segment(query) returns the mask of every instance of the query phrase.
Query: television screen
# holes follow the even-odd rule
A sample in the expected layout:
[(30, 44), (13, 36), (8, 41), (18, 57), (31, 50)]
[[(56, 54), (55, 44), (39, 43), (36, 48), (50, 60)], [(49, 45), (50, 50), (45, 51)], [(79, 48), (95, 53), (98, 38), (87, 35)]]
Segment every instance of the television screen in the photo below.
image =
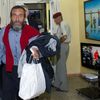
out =
[(100, 45), (98, 44), (82, 43), (81, 44), (81, 60), (82, 66), (92, 69), (99, 70), (100, 68)]

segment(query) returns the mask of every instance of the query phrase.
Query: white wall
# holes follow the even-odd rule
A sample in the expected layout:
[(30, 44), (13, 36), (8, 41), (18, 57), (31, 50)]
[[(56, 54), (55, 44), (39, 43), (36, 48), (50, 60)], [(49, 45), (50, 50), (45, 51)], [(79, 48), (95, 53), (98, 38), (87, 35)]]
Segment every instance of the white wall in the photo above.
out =
[(67, 68), (68, 74), (79, 74), (80, 72), (80, 39), (79, 34), (80, 36), (79, 27), (79, 9), (80, 11), (79, 6), (79, 0), (61, 0), (61, 9), (63, 16), (65, 22), (68, 23), (71, 29), (71, 33), (72, 37), (71, 39), (70, 50), (68, 59), (67, 64)]

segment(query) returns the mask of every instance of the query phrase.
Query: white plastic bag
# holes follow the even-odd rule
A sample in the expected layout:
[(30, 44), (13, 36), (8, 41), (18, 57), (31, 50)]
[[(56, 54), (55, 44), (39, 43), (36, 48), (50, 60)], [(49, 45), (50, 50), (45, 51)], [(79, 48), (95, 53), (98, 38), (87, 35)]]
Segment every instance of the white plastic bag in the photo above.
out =
[(23, 67), (21, 78), (20, 82), (19, 95), (22, 99), (26, 100), (29, 99), (34, 98), (45, 92), (46, 86), (45, 79), (42, 67), (40, 63), (36, 64), (32, 63), (32, 64), (25, 63)]

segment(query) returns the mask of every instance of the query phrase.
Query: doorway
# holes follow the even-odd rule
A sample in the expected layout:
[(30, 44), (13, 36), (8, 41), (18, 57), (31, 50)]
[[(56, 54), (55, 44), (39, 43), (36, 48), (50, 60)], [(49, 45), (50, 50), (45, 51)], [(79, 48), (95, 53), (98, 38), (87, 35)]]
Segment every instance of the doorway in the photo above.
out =
[(29, 11), (28, 20), (29, 24), (34, 27), (38, 29), (42, 29), (41, 28), (45, 30), (43, 31), (47, 31), (47, 24), (46, 11), (46, 3), (32, 3), (28, 4), (30, 3), (25, 3), (25, 4), (27, 7)]

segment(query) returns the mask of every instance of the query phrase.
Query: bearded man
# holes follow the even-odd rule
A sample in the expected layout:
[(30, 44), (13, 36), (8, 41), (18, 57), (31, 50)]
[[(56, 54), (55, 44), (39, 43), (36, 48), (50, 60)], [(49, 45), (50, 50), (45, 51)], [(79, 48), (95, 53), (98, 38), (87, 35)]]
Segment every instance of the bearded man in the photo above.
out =
[[(10, 14), (10, 18), (11, 20), (9, 24), (3, 28), (2, 29), (0, 32), (0, 64), (4, 63), (3, 64), (2, 77), (3, 84), (2, 89), (3, 94), (2, 92), (2, 100), (21, 100), (18, 96), (19, 85), (19, 81), (17, 73), (17, 71), (19, 59), (23, 50), (23, 48), (24, 50), (32, 38), (39, 34), (38, 30), (37, 30), (34, 28), (30, 26), (25, 23), (26, 15), (26, 11), (23, 7), (19, 6), (14, 6), (11, 10)], [(33, 49), (34, 53), (33, 56), (36, 58), (38, 58), (39, 55), (36, 49), (35, 48)]]

